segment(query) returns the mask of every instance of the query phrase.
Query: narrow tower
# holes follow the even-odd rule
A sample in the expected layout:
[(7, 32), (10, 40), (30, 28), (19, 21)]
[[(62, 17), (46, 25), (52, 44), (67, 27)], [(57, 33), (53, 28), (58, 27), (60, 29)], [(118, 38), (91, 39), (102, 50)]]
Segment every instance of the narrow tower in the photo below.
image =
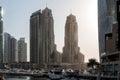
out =
[(82, 53), (81, 55), (79, 51), (80, 49), (78, 46), (78, 26), (76, 21), (76, 17), (74, 15), (70, 14), (71, 15), (67, 16), (67, 18), (65, 26), (65, 39), (64, 37), (65, 41), (65, 45), (63, 49), (62, 61), (65, 63), (77, 63), (84, 62), (84, 58), (82, 61), (79, 61), (81, 56), (82, 57), (83, 57)]
[(25, 42), (25, 38), (23, 37), (19, 39), (18, 42), (18, 62), (27, 62), (27, 43)]

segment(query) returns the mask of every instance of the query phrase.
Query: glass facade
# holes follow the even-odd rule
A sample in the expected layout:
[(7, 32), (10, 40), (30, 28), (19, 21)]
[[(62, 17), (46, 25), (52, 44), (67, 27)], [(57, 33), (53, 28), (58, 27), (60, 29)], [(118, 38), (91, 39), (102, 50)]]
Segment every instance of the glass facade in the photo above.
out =
[(119, 70), (119, 66), (120, 65), (116, 64), (114, 66), (114, 71), (118, 71)]
[(2, 14), (2, 8), (0, 6), (0, 63), (3, 63), (3, 27)]
[[(118, 72), (120, 72), (120, 67), (119, 69), (120, 64), (119, 60), (120, 62), (120, 0), (98, 0), (98, 26), (99, 42), (99, 49), (100, 57), (101, 65), (102, 65), (105, 72), (115, 74), (113, 75), (118, 75)], [(106, 34), (107, 36), (107, 37), (105, 36)], [(112, 50), (113, 48), (113, 52)], [(105, 54), (102, 54), (103, 53)]]
[(112, 28), (113, 24), (117, 22), (116, 17), (116, 6), (115, 8), (116, 4), (116, 0), (98, 0), (98, 34), (99, 38), (98, 36), (99, 40), (99, 48), (100, 58), (103, 52), (104, 54), (105, 52), (105, 34), (110, 33), (112, 33)]
[(106, 68), (107, 73), (108, 72), (112, 72), (113, 70), (113, 66), (111, 65), (107, 65)]

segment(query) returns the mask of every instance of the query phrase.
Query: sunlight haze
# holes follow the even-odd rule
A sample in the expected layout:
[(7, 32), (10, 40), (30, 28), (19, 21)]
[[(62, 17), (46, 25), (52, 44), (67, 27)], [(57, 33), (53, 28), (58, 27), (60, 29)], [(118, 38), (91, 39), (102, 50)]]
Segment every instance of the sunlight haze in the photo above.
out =
[[(79, 30), (78, 29), (79, 44), (80, 50), (85, 56), (85, 62), (87, 62), (89, 58), (95, 58), (98, 60), (99, 60), (98, 41), (98, 30), (97, 6), (97, 0), (47, 0), (47, 7), (51, 9), (52, 11), (53, 16), (54, 20), (54, 26), (55, 42), (57, 46), (57, 50), (61, 53), (64, 45), (64, 36), (66, 17), (71, 13), (76, 16), (77, 21)], [(29, 55), (29, 23), (30, 17), (32, 13), (40, 9), (42, 10), (45, 9), (46, 5), (46, 0), (0, 0), (0, 6), (2, 6), (4, 10), (4, 32), (8, 32), (9, 33), (17, 39), (18, 39), (21, 37), (25, 37), (26, 40), (28, 45), (28, 57)]]

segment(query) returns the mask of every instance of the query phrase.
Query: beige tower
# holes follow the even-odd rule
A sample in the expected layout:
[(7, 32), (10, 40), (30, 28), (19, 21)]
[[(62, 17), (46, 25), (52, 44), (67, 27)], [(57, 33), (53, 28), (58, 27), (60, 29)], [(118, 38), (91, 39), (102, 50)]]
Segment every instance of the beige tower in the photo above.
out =
[(25, 38), (20, 38), (20, 40), (18, 42), (18, 62), (27, 62), (27, 43), (25, 42)]
[(70, 14), (71, 15), (67, 16), (67, 18), (65, 26), (65, 39), (64, 37), (65, 41), (65, 46), (63, 48), (62, 62), (65, 63), (71, 63), (71, 64), (84, 62), (84, 55), (79, 52), (80, 48), (78, 46), (78, 26), (76, 21), (76, 17), (74, 15)]

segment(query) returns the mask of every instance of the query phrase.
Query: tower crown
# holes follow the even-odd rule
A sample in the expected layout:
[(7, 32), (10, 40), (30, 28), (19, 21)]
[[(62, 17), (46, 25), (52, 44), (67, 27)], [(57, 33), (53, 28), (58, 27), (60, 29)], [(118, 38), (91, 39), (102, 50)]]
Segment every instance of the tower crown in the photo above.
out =
[(48, 16), (52, 16), (52, 13), (51, 8), (50, 10), (47, 6), (42, 12), (44, 15)]
[(69, 14), (71, 15), (67, 16), (67, 22), (76, 22), (76, 18), (73, 14)]
[(37, 11), (33, 13), (32, 13), (31, 17), (33, 17), (33, 16), (41, 14), (41, 9)]

